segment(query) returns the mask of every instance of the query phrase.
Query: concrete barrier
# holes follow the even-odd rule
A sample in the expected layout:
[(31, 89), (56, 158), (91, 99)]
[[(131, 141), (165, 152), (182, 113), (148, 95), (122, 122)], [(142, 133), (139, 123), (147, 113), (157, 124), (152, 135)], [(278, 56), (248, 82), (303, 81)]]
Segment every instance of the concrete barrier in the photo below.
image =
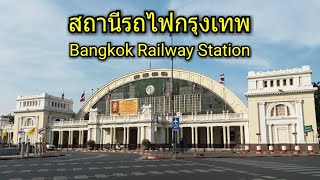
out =
[(246, 153), (250, 153), (250, 147), (247, 145), (245, 145), (245, 151)]
[(295, 148), (294, 154), (300, 154), (301, 153), (300, 148), (300, 146), (296, 145)]
[(286, 154), (287, 152), (287, 148), (284, 144), (281, 148), (282, 152), (282, 154)]
[(274, 147), (272, 145), (268, 147), (269, 151), (270, 154), (274, 154)]
[(262, 153), (261, 146), (259, 145), (257, 146), (256, 147), (256, 152), (257, 154), (261, 154)]
[(307, 147), (307, 152), (309, 153), (313, 153), (313, 145), (312, 147), (311, 145)]

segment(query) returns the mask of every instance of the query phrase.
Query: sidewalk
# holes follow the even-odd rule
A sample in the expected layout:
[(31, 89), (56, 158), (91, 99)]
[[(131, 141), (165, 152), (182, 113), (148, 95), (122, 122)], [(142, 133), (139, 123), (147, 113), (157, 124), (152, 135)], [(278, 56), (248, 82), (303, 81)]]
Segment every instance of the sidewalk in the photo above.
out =
[(61, 156), (65, 156), (60, 152), (47, 152), (46, 154), (42, 155), (35, 155), (34, 153), (30, 153), (29, 156), (29, 157), (24, 156), (23, 158), (21, 155), (2, 156), (0, 156), (0, 160), (8, 160), (23, 159), (39, 158), (57, 157)]
[(145, 157), (145, 159), (172, 159), (177, 158), (175, 159), (195, 158), (243, 158), (264, 157), (285, 157), (314, 156), (320, 156), (320, 154), (319, 153), (315, 153), (309, 154), (311, 153), (305, 153), (295, 154), (292, 152), (283, 154), (281, 153), (277, 153), (271, 154), (267, 152), (266, 152), (259, 154), (253, 153), (235, 152), (231, 151), (227, 152), (219, 151), (212, 151), (208, 152), (193, 152), (177, 153), (176, 157), (173, 156), (175, 155), (171, 152), (156, 152), (158, 153), (153, 152), (149, 152)]

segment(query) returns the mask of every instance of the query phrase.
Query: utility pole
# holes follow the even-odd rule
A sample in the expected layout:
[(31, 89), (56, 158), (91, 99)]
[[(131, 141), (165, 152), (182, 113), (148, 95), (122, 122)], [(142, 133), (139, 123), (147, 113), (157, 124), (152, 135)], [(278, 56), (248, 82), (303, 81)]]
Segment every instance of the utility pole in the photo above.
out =
[[(173, 55), (171, 55), (171, 66), (172, 64), (171, 69), (171, 108), (172, 116), (172, 120), (173, 122), (174, 114), (174, 91), (173, 84), (174, 86), (173, 79)], [(173, 135), (174, 147), (173, 146), (174, 152), (174, 156), (176, 159), (176, 132), (175, 130), (174, 132), (172, 128)], [(172, 33), (170, 33), (171, 39), (171, 46), (173, 46), (173, 38)]]

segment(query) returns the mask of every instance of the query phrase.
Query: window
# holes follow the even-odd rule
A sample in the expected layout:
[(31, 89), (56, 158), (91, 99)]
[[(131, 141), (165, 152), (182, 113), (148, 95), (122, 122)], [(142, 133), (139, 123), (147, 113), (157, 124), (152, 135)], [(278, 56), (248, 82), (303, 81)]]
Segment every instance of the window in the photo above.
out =
[(273, 87), (274, 83), (273, 85), (273, 80), (270, 81), (270, 86)]
[(272, 108), (270, 115), (272, 117), (280, 117), (289, 116), (293, 113), (290, 112), (290, 108), (286, 105), (282, 104), (280, 104), (276, 105), (276, 106)]
[(290, 85), (293, 85), (293, 79), (290, 79)]
[(32, 126), (33, 126), (33, 120), (30, 118), (28, 118), (26, 122), (26, 126), (29, 126), (27, 127)]
[(161, 76), (168, 76), (168, 73), (166, 72), (161, 72)]
[(134, 78), (135, 80), (140, 78), (140, 75), (135, 75)]
[(283, 86), (286, 86), (287, 84), (287, 80), (285, 79), (283, 79)]
[(286, 113), (285, 112), (286, 110), (285, 105), (278, 105), (274, 108), (276, 108), (276, 116), (285, 116)]
[(263, 81), (265, 89), (268, 85), (268, 82), (267, 81)]
[(280, 80), (277, 80), (277, 86), (280, 86)]
[(154, 72), (153, 71), (152, 76), (158, 76), (158, 72)]
[(144, 73), (143, 76), (144, 78), (149, 77), (149, 73)]
[(54, 107), (54, 102), (52, 102), (52, 107)]

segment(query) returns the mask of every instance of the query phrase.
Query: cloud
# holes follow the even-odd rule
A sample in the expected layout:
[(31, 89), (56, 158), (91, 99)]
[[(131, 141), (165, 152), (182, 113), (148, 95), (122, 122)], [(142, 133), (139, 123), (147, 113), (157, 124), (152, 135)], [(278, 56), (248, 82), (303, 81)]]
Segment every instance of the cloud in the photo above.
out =
[(263, 39), (268, 42), (277, 43), (283, 42), (294, 43), (304, 46), (316, 46), (320, 45), (320, 25), (319, 21), (320, 13), (320, 2), (315, 0), (306, 2), (304, 1), (276, 1), (278, 0), (262, 1), (247, 0), (239, 1), (236, 0), (224, 1), (201, 0), (184, 2), (172, 0), (168, 9), (174, 9), (178, 14), (191, 15), (237, 15), (251, 15), (253, 19), (254, 37)]

